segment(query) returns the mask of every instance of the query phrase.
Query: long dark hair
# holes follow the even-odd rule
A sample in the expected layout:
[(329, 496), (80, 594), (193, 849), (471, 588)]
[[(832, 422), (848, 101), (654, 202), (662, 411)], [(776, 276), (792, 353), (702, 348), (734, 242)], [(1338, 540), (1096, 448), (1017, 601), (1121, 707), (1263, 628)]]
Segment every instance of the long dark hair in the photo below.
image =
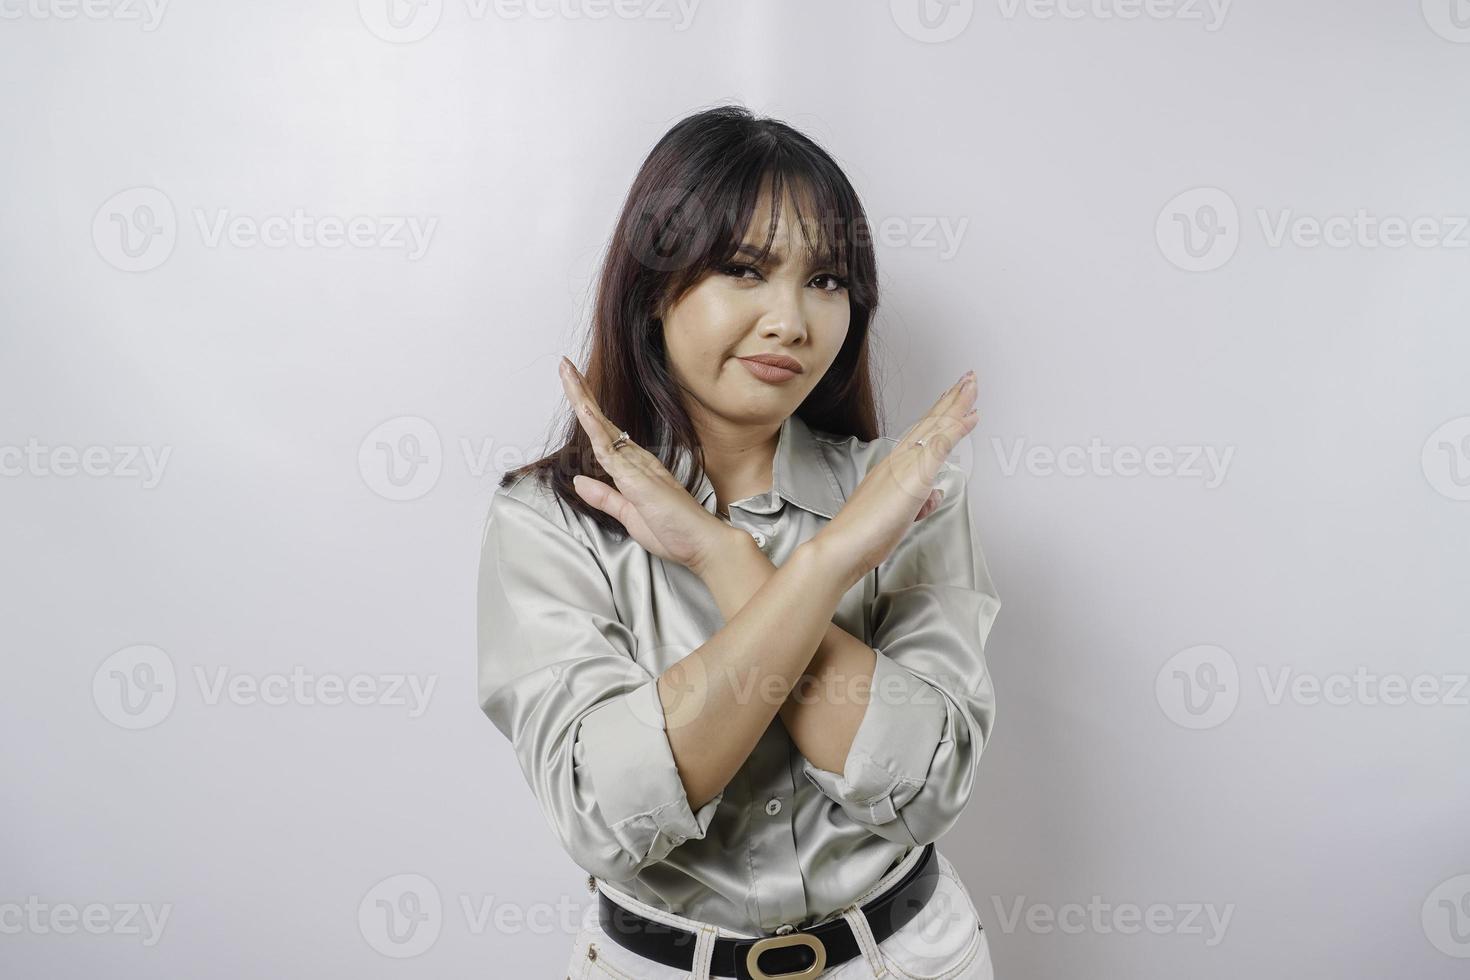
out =
[[(676, 123), (650, 151), (630, 188), (604, 259), (598, 284), (585, 377), (589, 390), (606, 416), (672, 471), (681, 449), (693, 460), (684, 485), (693, 494), (704, 470), (703, 451), (666, 359), (660, 315), (708, 273), (729, 264), (743, 240), (763, 185), (770, 181), (771, 217), (760, 261), (770, 247), (789, 184), (806, 245), (848, 282), (850, 328), (834, 363), (794, 413), (815, 430), (869, 441), (879, 436), (879, 413), (870, 376), (868, 333), (878, 301), (876, 261), (864, 211), (849, 180), (828, 153), (791, 126), (736, 105), (724, 105), (692, 114)], [(542, 476), (565, 503), (619, 537), (626, 532), (618, 521), (583, 502), (571, 480), (578, 473), (612, 484), (573, 412), (568, 412), (558, 450), (503, 474), (502, 488), (528, 472)]]

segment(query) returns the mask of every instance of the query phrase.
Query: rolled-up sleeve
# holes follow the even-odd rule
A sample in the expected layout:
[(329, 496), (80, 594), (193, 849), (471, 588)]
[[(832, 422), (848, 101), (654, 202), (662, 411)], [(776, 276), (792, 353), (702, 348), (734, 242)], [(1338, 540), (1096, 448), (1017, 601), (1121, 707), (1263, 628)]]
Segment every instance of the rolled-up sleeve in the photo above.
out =
[(971, 796), (979, 757), (994, 727), (995, 697), (983, 649), (1000, 606), (969, 512), (967, 474), (946, 462), (935, 483), (945, 494), (937, 509), (913, 526), (878, 569), (870, 619), (875, 660), (868, 705), (840, 774), (826, 771), (804, 760), (804, 773), (850, 817), (886, 839), (918, 846), (938, 839), (953, 826)]
[(588, 543), (570, 527), (558, 501), (546, 504), (557, 518), (499, 489), (493, 498), (483, 536), (478, 581), (478, 692), (482, 710), (512, 744), (523, 774), (550, 825), (572, 860), (588, 872), (611, 881), (629, 879), (686, 840), (704, 838), (724, 792), (692, 812), (672, 755), (656, 678), (634, 660), (637, 639), (618, 619), (610, 582)]

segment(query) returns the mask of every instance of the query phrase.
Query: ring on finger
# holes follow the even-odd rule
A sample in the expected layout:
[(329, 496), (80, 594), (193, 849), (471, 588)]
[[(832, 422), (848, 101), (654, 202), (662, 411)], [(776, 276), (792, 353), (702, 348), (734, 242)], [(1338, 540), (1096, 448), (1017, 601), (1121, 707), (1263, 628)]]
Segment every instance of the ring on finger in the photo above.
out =
[(626, 430), (623, 430), (618, 437), (612, 443), (610, 447), (614, 452), (631, 441), (629, 434)]

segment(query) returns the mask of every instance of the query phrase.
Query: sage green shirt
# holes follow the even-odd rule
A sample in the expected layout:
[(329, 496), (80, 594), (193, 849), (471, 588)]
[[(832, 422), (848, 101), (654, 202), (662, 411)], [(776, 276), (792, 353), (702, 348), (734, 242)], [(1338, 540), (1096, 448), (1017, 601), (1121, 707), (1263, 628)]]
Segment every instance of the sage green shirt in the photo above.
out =
[[(725, 620), (701, 579), (681, 565), (653, 557), (630, 537), (618, 541), (562, 502), (530, 474), (495, 492), (483, 537), (478, 587), (478, 691), (483, 711), (511, 744), (529, 786), (557, 839), (578, 866), (649, 905), (751, 935), (772, 933), (782, 924), (804, 929), (835, 916), (914, 847), (935, 840), (953, 826), (972, 794), (977, 761), (994, 725), (994, 694), (983, 650), (999, 605), (969, 513), (966, 472), (946, 462), (935, 483), (946, 492), (937, 510), (910, 528), (890, 556), (843, 595), (832, 621), (877, 651), (869, 703), (841, 773), (818, 769), (802, 755), (777, 716), (721, 794), (692, 811), (671, 753), (656, 677), (716, 634)], [(729, 504), (729, 522), (747, 531), (776, 566), (834, 516), (866, 472), (896, 446), (893, 437), (865, 441), (818, 432), (794, 415), (781, 426), (771, 490)], [(705, 476), (695, 497), (716, 514), (714, 488)], [(682, 480), (690, 463), (685, 452), (674, 471)]]

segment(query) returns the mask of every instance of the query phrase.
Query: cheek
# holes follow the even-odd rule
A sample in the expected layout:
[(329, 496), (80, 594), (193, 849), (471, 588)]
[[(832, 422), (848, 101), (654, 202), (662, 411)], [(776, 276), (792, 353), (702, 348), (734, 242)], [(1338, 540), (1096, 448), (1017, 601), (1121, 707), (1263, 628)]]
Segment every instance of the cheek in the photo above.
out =
[(748, 315), (745, 303), (740, 296), (729, 291), (712, 288), (700, 295), (694, 313), (695, 321), (704, 336), (726, 340), (733, 334), (743, 331)]
[(850, 324), (850, 311), (846, 303), (838, 304), (834, 303), (832, 309), (823, 313), (820, 323), (821, 331), (821, 342), (830, 359), (834, 359), (846, 340)]
[(692, 362), (717, 367), (719, 361), (726, 359), (738, 349), (742, 339), (748, 331), (749, 319), (738, 299), (714, 289), (694, 291), (681, 302), (672, 320), (666, 320), (665, 339), (670, 348)]
[(684, 318), (677, 324), (666, 324), (664, 333), (665, 347), (672, 367), (685, 383), (697, 388), (712, 383), (718, 379), (738, 340), (727, 342), (727, 335), (687, 310)]

